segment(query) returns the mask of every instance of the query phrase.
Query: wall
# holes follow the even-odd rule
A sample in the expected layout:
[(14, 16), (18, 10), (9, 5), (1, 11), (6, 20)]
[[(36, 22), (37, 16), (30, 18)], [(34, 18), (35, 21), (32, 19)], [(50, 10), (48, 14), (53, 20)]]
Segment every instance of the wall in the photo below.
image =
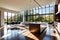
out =
[[(20, 13), (16, 11), (15, 11), (2, 8), (0, 8), (0, 28), (3, 27), (4, 27), (4, 11), (16, 13)], [(0, 30), (0, 38), (4, 35), (4, 28), (3, 28), (1, 29)], [(0, 39), (0, 40), (1, 40), (2, 39)]]

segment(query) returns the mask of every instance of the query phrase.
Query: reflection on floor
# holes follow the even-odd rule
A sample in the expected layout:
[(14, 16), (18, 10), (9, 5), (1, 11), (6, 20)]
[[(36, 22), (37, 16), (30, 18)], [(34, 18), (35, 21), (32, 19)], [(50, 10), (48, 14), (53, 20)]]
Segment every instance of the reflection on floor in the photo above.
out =
[(1, 38), (4, 38), (4, 40), (26, 40), (24, 35), (20, 34), (17, 33), (23, 31), (21, 29), (17, 29), (11, 30), (12, 29), (7, 29), (8, 26), (6, 24), (4, 27), (4, 36)]
[[(23, 31), (21, 29), (14, 29), (14, 30), (8, 29), (7, 31), (6, 27), (4, 28), (5, 30), (4, 30), (4, 33), (6, 36), (3, 36), (4, 37), (4, 40), (26, 40), (25, 36), (28, 34), (28, 35), (30, 35), (30, 36), (27, 37), (29, 37), (32, 36), (32, 35), (29, 34), (30, 32), (27, 30), (27, 32), (23, 32), (20, 34), (21, 31)], [(53, 32), (51, 29), (47, 27), (47, 29), (46, 29), (46, 33), (43, 39), (40, 37), (42, 40), (55, 40), (50, 34)], [(22, 34), (26, 34), (26, 35), (22, 35)], [(35, 36), (33, 35), (33, 36)], [(56, 40), (58, 40), (56, 39)], [(24, 28), (23, 28), (24, 29)], [(25, 30), (26, 31), (26, 30)], [(42, 35), (41, 35), (42, 36)], [(32, 38), (32, 37), (31, 37)], [(35, 37), (36, 38), (36, 37)], [(34, 38), (33, 38), (34, 39)]]
[(56, 37), (52, 36), (51, 34), (53, 33), (53, 29), (48, 27), (47, 26), (45, 37), (44, 36), (43, 40), (57, 40)]
[[(24, 28), (25, 27), (16, 27), (20, 29), (15, 29), (11, 30), (11, 28), (7, 30), (7, 27), (5, 27), (4, 34), (6, 35), (3, 36), (4, 40), (26, 40), (25, 37), (26, 36), (35, 40), (39, 40), (36, 36), (32, 34), (29, 30)], [(22, 29), (23, 29), (23, 30), (22, 31)]]
[(18, 34), (18, 32), (22, 31), (18, 29), (16, 30), (10, 30), (9, 28), (8, 33), (9, 34), (11, 34), (3, 39), (6, 40), (26, 40), (24, 35), (22, 35)]

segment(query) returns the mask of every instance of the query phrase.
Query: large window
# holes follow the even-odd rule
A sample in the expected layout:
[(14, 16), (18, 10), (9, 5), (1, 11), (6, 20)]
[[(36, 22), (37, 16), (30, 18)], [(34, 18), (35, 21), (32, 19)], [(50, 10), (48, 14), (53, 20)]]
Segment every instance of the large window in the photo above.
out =
[(16, 13), (8, 12), (4, 12), (4, 19), (5, 23), (10, 23), (15, 21), (18, 22), (22, 22), (23, 20), (23, 15), (22, 15), (19, 13), (20, 14)]
[(54, 16), (53, 18), (54, 14), (54, 5), (52, 4), (44, 6), (34, 8), (26, 11), (26, 16), (25, 14), (26, 20), (26, 22), (49, 22), (54, 21)]

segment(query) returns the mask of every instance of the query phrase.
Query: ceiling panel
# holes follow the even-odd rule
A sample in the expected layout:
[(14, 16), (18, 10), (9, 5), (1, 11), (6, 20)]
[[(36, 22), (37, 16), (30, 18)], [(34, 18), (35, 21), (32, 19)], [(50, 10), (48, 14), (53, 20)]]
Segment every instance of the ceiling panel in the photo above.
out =
[[(6, 8), (12, 10), (19, 11), (32, 8), (35, 7), (39, 6), (34, 2), (34, 0), (0, 0), (0, 7)], [(55, 2), (55, 0), (36, 0), (41, 6), (43, 5), (50, 4)]]

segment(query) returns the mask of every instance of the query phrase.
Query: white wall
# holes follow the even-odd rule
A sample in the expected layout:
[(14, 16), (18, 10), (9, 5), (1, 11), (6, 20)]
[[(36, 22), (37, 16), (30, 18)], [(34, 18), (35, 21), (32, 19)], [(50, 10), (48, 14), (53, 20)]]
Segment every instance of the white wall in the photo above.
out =
[(4, 12), (5, 11), (1, 10), (1, 26), (5, 25), (4, 24)]
[(15, 11), (7, 9), (1, 8), (0, 6), (1, 16), (1, 26), (5, 25), (4, 24), (4, 12), (7, 11), (5, 12), (17, 13), (21, 13), (19, 11)]

